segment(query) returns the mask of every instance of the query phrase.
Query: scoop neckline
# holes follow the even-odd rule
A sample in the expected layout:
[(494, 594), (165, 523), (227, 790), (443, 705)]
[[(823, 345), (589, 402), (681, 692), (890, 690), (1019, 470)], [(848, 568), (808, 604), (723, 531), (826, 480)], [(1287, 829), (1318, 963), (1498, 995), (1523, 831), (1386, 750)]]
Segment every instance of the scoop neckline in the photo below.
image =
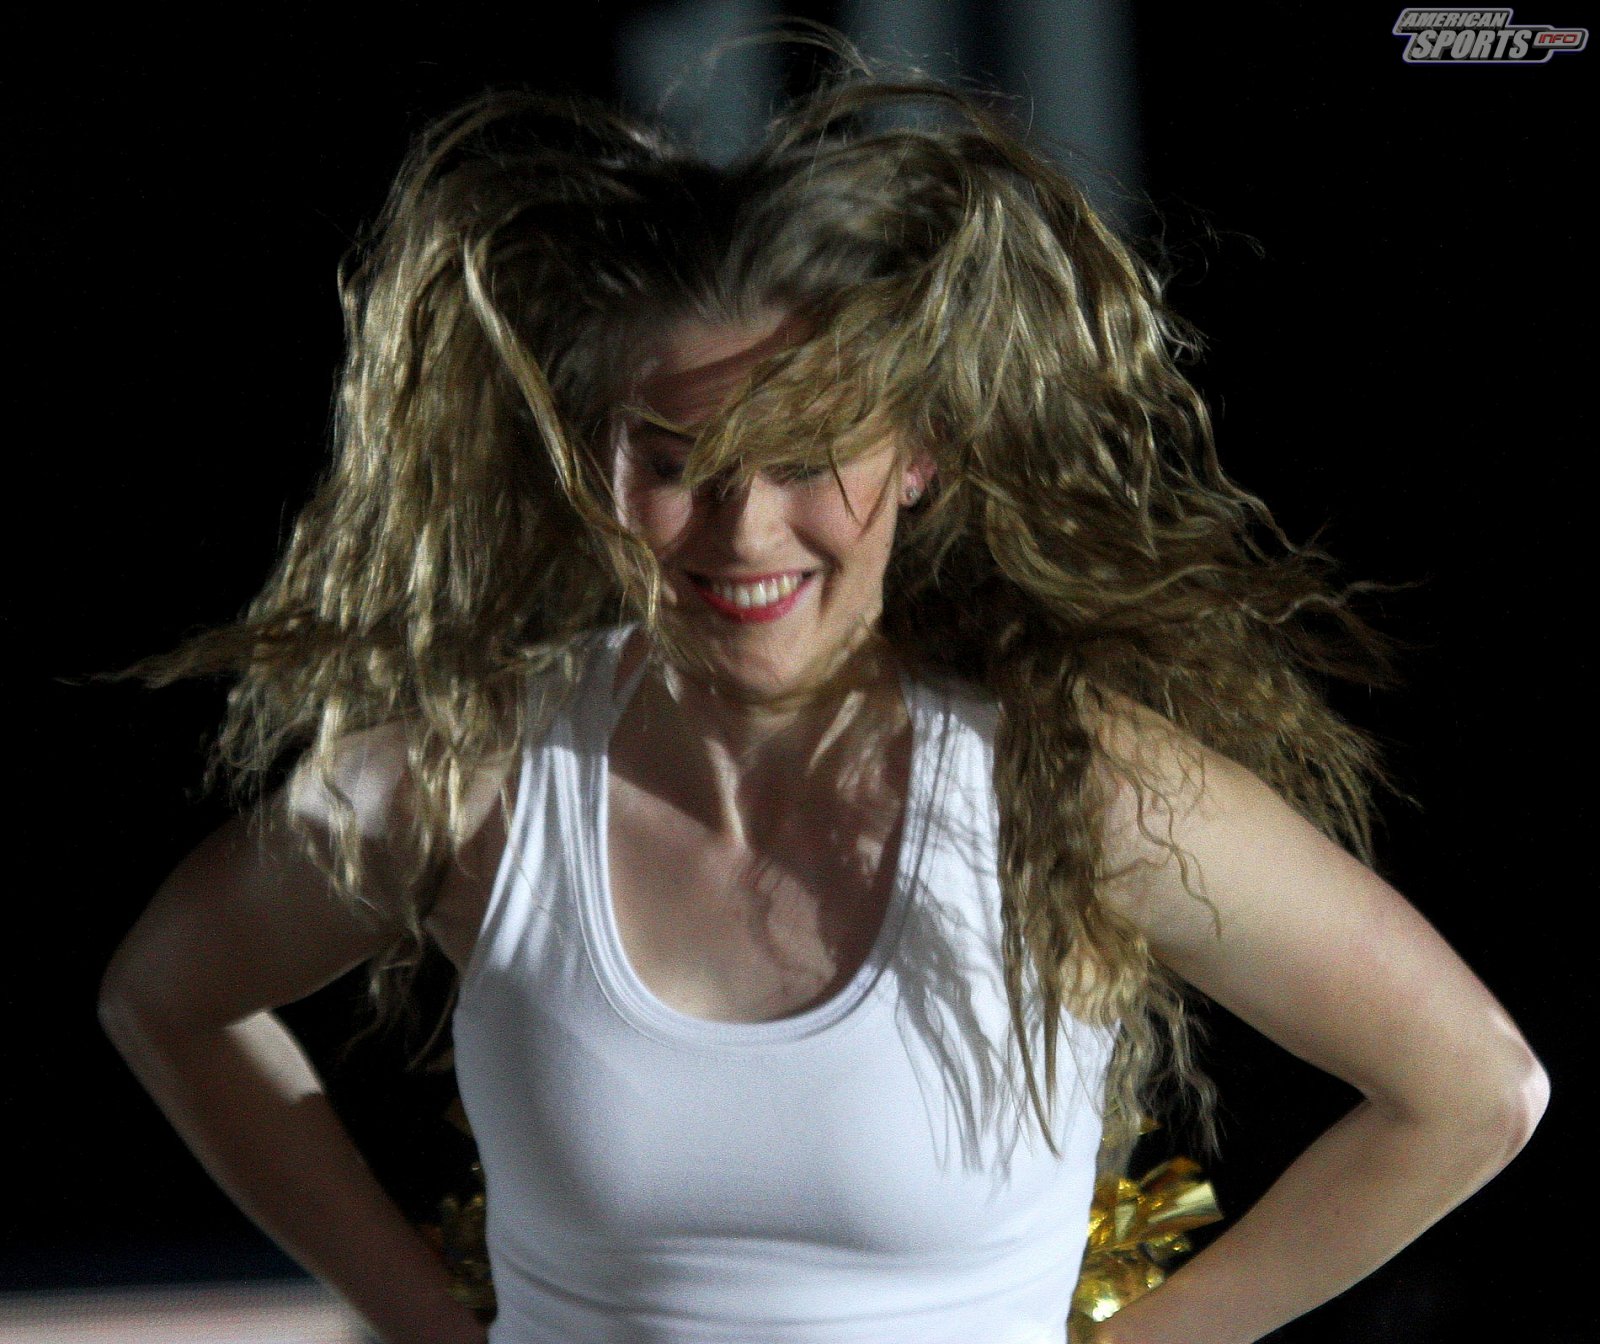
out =
[(778, 1046), (812, 1039), (847, 1025), (893, 959), (915, 887), (927, 825), (930, 780), (930, 711), (921, 686), (901, 669), (897, 674), (912, 733), (910, 766), (893, 881), (881, 924), (866, 958), (848, 982), (824, 1002), (795, 1014), (762, 1022), (726, 1022), (690, 1015), (665, 1004), (638, 976), (626, 954), (617, 924), (610, 875), (609, 811), (610, 745), (615, 728), (642, 680), (643, 660), (623, 688), (614, 688), (616, 670), (634, 626), (612, 632), (603, 655), (592, 662), (588, 698), (594, 711), (583, 716), (590, 736), (583, 754), (591, 764), (594, 804), (581, 820), (590, 872), (588, 881), (582, 882), (582, 921), (596, 976), (615, 1011), (634, 1028), (667, 1043), (734, 1050)]

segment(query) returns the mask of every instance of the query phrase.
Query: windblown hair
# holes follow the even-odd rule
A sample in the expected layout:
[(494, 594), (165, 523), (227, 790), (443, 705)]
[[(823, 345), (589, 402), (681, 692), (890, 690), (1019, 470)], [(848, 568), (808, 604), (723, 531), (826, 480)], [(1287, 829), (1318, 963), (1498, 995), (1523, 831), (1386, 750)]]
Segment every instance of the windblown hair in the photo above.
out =
[[(792, 105), (745, 158), (725, 169), (702, 162), (643, 125), (596, 105), (511, 92), (484, 96), (434, 126), (415, 147), (370, 238), (342, 279), (349, 348), (336, 413), (336, 459), (265, 590), (240, 621), (145, 666), (152, 677), (236, 673), (218, 758), (235, 780), (258, 780), (290, 751), (331, 783), (338, 743), (356, 729), (404, 723), (422, 862), (404, 928), (373, 974), (402, 993), (442, 867), (464, 840), (464, 792), (477, 767), (535, 728), (527, 675), (548, 670), (569, 687), (574, 637), (631, 616), (672, 640), (658, 612), (661, 576), (650, 551), (618, 524), (607, 471), (618, 417), (653, 336), (675, 318), (738, 322), (777, 308), (799, 316), (799, 342), (764, 362), (695, 442), (685, 480), (841, 460), (890, 429), (936, 462), (932, 492), (902, 516), (886, 584), (882, 631), (900, 658), (984, 687), (1001, 706), (996, 765), (1007, 986), (1030, 1094), (1042, 1123), (1057, 1067), (1051, 1030), (1036, 1061), (1024, 1023), (1070, 1013), (1121, 1029), (1109, 1087), (1109, 1126), (1131, 1127), (1162, 1075), (1206, 1089), (1187, 1047), (1183, 996), (1135, 931), (1100, 903), (1104, 764), (1146, 796), (1162, 787), (1133, 759), (1112, 759), (1095, 725), (1117, 697), (1131, 698), (1262, 777), (1318, 826), (1364, 854), (1373, 749), (1323, 703), (1322, 681), (1371, 668), (1377, 646), (1313, 552), (1290, 545), (1261, 504), (1219, 469), (1206, 409), (1178, 365), (1193, 343), (1162, 301), (1157, 282), (1064, 175), (978, 100), (915, 76), (891, 83), (856, 69)], [(335, 844), (334, 874), (352, 901), (360, 901), (361, 859), (349, 826)]]

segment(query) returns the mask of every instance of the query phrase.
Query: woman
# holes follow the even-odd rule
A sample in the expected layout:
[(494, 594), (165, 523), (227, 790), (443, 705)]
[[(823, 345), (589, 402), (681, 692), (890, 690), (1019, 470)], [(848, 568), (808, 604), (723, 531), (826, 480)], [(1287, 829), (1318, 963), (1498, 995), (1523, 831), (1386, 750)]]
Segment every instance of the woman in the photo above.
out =
[[(1035, 1341), (1062, 1337), (1098, 1151), (1124, 1145), (1162, 1067), (1206, 1102), (1185, 1045), (1182, 985), (1191, 985), (1365, 1095), (1252, 1209), (1164, 1285), (1095, 1329), (1099, 1343), (1254, 1340), (1371, 1271), (1506, 1163), (1543, 1110), (1544, 1074), (1493, 998), (1406, 903), (1337, 842), (1365, 853), (1369, 744), (1321, 704), (1314, 682), (1371, 665), (1373, 643), (1320, 572), (1215, 465), (1204, 408), (1173, 362), (1182, 341), (1148, 277), (1068, 182), (977, 107), (947, 89), (843, 81), (793, 108), (743, 164), (715, 171), (612, 114), (502, 94), (438, 126), (416, 150), (346, 291), (350, 351), (338, 407), (338, 461), (249, 617), (152, 666), (155, 677), (236, 670), (222, 755), (247, 780), (303, 748), (289, 782), (179, 865), (112, 963), (102, 999), (110, 1034), (202, 1159), (241, 1205), (389, 1341), (482, 1340), (437, 1263), (363, 1167), (274, 1009), (365, 961), (390, 1002), (430, 941), (458, 968), (457, 1075), (486, 1167), (500, 1344), (558, 1340)], [(943, 112), (943, 124), (906, 124), (916, 102)]]

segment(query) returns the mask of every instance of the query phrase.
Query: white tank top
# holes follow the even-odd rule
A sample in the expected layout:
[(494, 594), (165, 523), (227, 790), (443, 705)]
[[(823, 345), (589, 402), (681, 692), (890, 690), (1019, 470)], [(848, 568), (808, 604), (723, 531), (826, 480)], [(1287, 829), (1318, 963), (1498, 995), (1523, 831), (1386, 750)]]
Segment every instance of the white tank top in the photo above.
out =
[(607, 855), (608, 739), (639, 678), (612, 692), (627, 628), (594, 635), (574, 699), (525, 754), (506, 847), (454, 1017), (457, 1078), (487, 1178), (489, 1251), (499, 1307), (491, 1344), (1060, 1344), (1082, 1255), (1101, 1127), (1098, 1112), (1112, 1033), (1067, 1018), (1061, 1030), (1052, 1155), (1022, 1094), (1002, 980), (992, 759), (996, 709), (962, 685), (903, 683), (915, 742), (896, 879), (881, 933), (857, 976), (831, 1001), (795, 1016), (758, 1024), (717, 1023), (683, 1015), (656, 999), (627, 962), (610, 902)]

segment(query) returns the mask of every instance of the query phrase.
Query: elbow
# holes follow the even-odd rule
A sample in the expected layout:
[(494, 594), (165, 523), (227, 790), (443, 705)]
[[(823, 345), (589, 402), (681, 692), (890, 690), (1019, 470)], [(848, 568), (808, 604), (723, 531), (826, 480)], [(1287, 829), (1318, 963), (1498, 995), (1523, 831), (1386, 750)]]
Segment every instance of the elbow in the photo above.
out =
[(1479, 1066), (1471, 1072), (1482, 1094), (1490, 1131), (1487, 1138), (1502, 1167), (1513, 1159), (1528, 1142), (1547, 1110), (1551, 1087), (1549, 1076), (1527, 1041), (1510, 1021), (1502, 1017), (1495, 1032), (1486, 1034), (1493, 1047), (1483, 1053)]
[(1502, 1060), (1496, 1069), (1476, 1073), (1476, 1092), (1472, 1120), (1473, 1138), (1467, 1145), (1479, 1154), (1489, 1174), (1503, 1168), (1513, 1160), (1528, 1143), (1545, 1112), (1550, 1096), (1550, 1077), (1532, 1051), (1523, 1045), (1512, 1059)]
[(103, 975), (99, 985), (96, 1003), (97, 1017), (101, 1028), (112, 1044), (126, 1059), (145, 1033), (140, 1012), (136, 978), (130, 975), (124, 954), (119, 952), (112, 960)]
[(1517, 1156), (1528, 1142), (1547, 1109), (1551, 1088), (1549, 1076), (1525, 1038), (1503, 1010), (1497, 1010), (1491, 1020), (1476, 1035), (1475, 1047), (1459, 1059), (1455, 1092), (1458, 1106), (1474, 1119), (1475, 1141), (1471, 1144), (1492, 1171), (1497, 1171)]
[(1508, 1116), (1507, 1134), (1509, 1149), (1506, 1156), (1508, 1163), (1526, 1145), (1547, 1109), (1551, 1091), (1550, 1076), (1530, 1050), (1513, 1086), (1508, 1089)]
[(162, 1003), (157, 976), (134, 955), (125, 944), (112, 959), (101, 979), (96, 1000), (97, 1017), (103, 1033), (126, 1061), (137, 1069), (138, 1060), (158, 1050), (161, 1040), (176, 1027), (170, 1007)]
[(97, 1017), (102, 1031), (127, 1064), (141, 1077), (197, 1048), (204, 1049), (224, 1031), (252, 1015), (223, 1000), (203, 984), (197, 986), (173, 958), (150, 954), (148, 947), (131, 938), (118, 949), (101, 977), (96, 1000)]
[(1551, 1087), (1547, 1072), (1520, 1036), (1506, 1034), (1492, 1051), (1481, 1051), (1434, 1070), (1432, 1086), (1413, 1092), (1408, 1101), (1368, 1094), (1368, 1100), (1416, 1137), (1427, 1135), (1441, 1158), (1476, 1184), (1486, 1181), (1512, 1161), (1529, 1141), (1547, 1108)]

